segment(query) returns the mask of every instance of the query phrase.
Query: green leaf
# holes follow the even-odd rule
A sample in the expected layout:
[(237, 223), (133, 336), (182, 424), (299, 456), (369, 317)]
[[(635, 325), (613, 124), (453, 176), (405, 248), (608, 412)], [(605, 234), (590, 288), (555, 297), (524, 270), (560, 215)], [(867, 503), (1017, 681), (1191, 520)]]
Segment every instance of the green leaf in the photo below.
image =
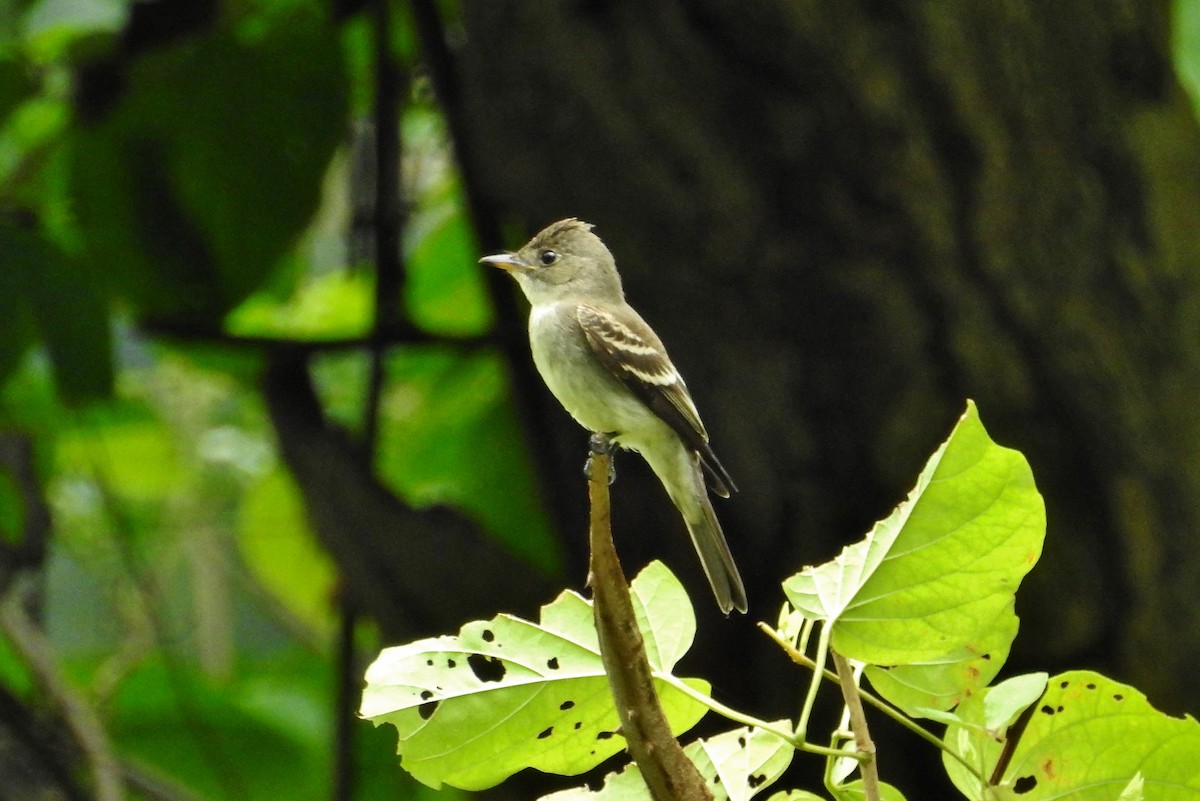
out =
[(1144, 795), (1144, 778), (1139, 772), (1130, 781), (1118, 797), (1118, 801), (1143, 801)]
[[(867, 798), (862, 781), (858, 780), (842, 787), (837, 788), (834, 794), (837, 801), (863, 801)], [(899, 789), (885, 782), (880, 781), (879, 786), (881, 801), (906, 801)]]
[(339, 271), (304, 279), (288, 299), (281, 300), (268, 292), (255, 293), (230, 313), (226, 320), (226, 327), (231, 333), (244, 336), (261, 336), (307, 340), (346, 338), (365, 336), (370, 330), (373, 313), (373, 281), (363, 272)]
[(1023, 455), (992, 443), (979, 419), (974, 404), (970, 403), (949, 439), (932, 456), (907, 500), (874, 527), (863, 541), (847, 547), (836, 559), (817, 568), (807, 567), (783, 584), (790, 602), (808, 618), (829, 621), (832, 647), (845, 656), (878, 666), (932, 662), (987, 638), (988, 629), (1008, 625), (999, 618), (1012, 605), (1014, 590), (1039, 557), (1045, 529), (1044, 506)]
[(214, 322), (259, 286), (285, 255), (317, 207), (324, 170), (344, 133), (347, 106), (340, 46), (319, 14), (296, 10), (250, 38), (229, 30), (148, 52), (129, 67), (128, 80), (116, 106), (98, 124), (77, 130), (72, 151), (74, 201), (80, 227), (91, 252), (124, 294), (146, 313)]
[[(770, 732), (749, 727), (741, 727), (712, 737), (695, 741), (684, 747), (684, 752), (697, 767), (714, 796), (714, 801), (746, 801), (764, 791), (780, 777), (790, 764), (795, 751), (791, 745)], [(622, 771), (609, 775), (601, 789), (595, 792), (585, 786), (561, 791), (544, 797), (539, 801), (651, 801), (651, 796), (636, 764), (631, 763)], [(791, 725), (784, 721), (780, 721), (780, 725)]]
[(1074, 801), (1098, 801), (1115, 798), (1128, 790), (1140, 773), (1145, 794), (1157, 801), (1192, 800), (1200, 796), (1200, 726), (1193, 717), (1173, 718), (1154, 709), (1140, 691), (1090, 671), (1071, 671), (1051, 678), (1002, 778), (1001, 785), (1019, 794), (1023, 801), (1070, 798)]
[(111, 39), (127, 19), (126, 3), (112, 0), (40, 0), (32, 4), (24, 19), (23, 32), (27, 47), (36, 60), (46, 62), (65, 58), (72, 52), (80, 51), (90, 43), (93, 51), (100, 49), (95, 41)]
[(994, 624), (980, 630), (975, 639), (956, 651), (930, 660), (918, 661), (906, 665), (884, 666), (867, 666), (865, 673), (876, 692), (911, 716), (935, 718), (930, 712), (950, 710), (967, 697), (987, 686), (999, 672), (1006, 661), (1018, 628), (1018, 620), (1011, 605), (1000, 611)]
[[(570, 590), (543, 608), (539, 624), (502, 613), (489, 621), (468, 622), (456, 636), (441, 636), (383, 650), (368, 670), (360, 714), (378, 724), (389, 723), (397, 727), (402, 766), (423, 783), (436, 788), (444, 783), (465, 789), (485, 789), (526, 767), (567, 775), (580, 774), (625, 747), (600, 657), (590, 603)], [(695, 624), (685, 590), (661, 563), (654, 562), (633, 583), (635, 609), (643, 628), (652, 670), (667, 674), (691, 644)], [(687, 731), (704, 715), (706, 708), (663, 682), (655, 682), (673, 733)], [(706, 681), (690, 679), (687, 684), (702, 692), (709, 691)]]
[(561, 549), (542, 508), (527, 450), (522, 443), (502, 364), (497, 355), (489, 352), (463, 354), (453, 348), (409, 348), (388, 361), (388, 385), (383, 402), (384, 422), (380, 431), (379, 470), (386, 483), (413, 505), (451, 504), (474, 516), (505, 546), (548, 574), (561, 569)]
[(1174, 61), (1181, 83), (1191, 97), (1194, 109), (1200, 114), (1200, 5), (1190, 0), (1175, 0), (1172, 22)]
[[(796, 751), (791, 745), (771, 732), (751, 727), (743, 727), (692, 743), (685, 748), (685, 752), (697, 766), (718, 800), (745, 801), (764, 791), (778, 780), (789, 766)], [(790, 728), (790, 721), (779, 721), (781, 728)]]
[(330, 556), (320, 548), (310, 527), (299, 491), (288, 472), (277, 468), (248, 489), (242, 499), (238, 522), (238, 544), (246, 565), (262, 585), (305, 625), (313, 627), (318, 634), (331, 634), (336, 626), (332, 603), (337, 579), (337, 568)]
[(983, 781), (990, 778), (1010, 727), (1025, 710), (1041, 696), (1046, 686), (1047, 673), (1033, 673), (1013, 677), (968, 698), (960, 705), (955, 714), (945, 713), (928, 715), (949, 725), (943, 741), (975, 769), (973, 773), (957, 760), (943, 753), (943, 763), (952, 782), (969, 798), (979, 797)]
[(185, 472), (171, 430), (147, 410), (130, 405), (90, 419), (63, 431), (57, 443), (56, 456), (59, 470), (65, 472), (74, 471), (89, 474), (94, 470), (99, 471), (108, 487), (119, 488), (122, 499), (131, 502), (152, 502), (164, 500), (179, 489), (179, 483)]
[(955, 716), (961, 723), (955, 723), (950, 719), (943, 741), (948, 749), (962, 758), (966, 765), (943, 751), (942, 757), (943, 766), (952, 783), (969, 799), (983, 799), (984, 786), (991, 775), (1004, 745), (1006, 732), (993, 732), (985, 727), (984, 699), (991, 688), (987, 688), (980, 693), (966, 698), (956, 711)]
[(1012, 724), (1021, 713), (1042, 696), (1047, 686), (1048, 674), (1040, 672), (1012, 677), (990, 689), (984, 699), (984, 717), (983, 724), (986, 729), (997, 732)]
[(406, 306), (414, 322), (429, 331), (448, 336), (482, 335), (492, 326), (492, 314), (481, 270), (477, 263), (478, 251), (470, 225), (460, 205), (445, 202), (439, 207), (414, 219), (410, 234), (416, 243), (409, 255), (407, 280), (405, 288)]
[[(38, 333), (45, 344), (53, 364), (56, 384), (61, 395), (66, 401), (79, 402), (111, 395), (113, 376), (112, 338), (109, 325), (107, 301), (91, 279), (92, 275), (67, 254), (34, 232), (5, 226), (0, 231), (0, 261), (7, 276), (3, 281), (9, 290), (20, 286), (21, 295), (28, 299), (30, 312)], [(23, 311), (17, 308), (18, 320)]]

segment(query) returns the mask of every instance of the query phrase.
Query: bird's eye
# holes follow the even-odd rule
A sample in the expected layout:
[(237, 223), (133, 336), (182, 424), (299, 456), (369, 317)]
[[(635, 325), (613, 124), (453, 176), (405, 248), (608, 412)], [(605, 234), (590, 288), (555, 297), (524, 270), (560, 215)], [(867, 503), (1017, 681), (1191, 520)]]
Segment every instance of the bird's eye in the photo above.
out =
[(558, 261), (559, 255), (556, 251), (550, 250), (544, 250), (540, 252), (539, 259), (543, 265), (548, 266)]

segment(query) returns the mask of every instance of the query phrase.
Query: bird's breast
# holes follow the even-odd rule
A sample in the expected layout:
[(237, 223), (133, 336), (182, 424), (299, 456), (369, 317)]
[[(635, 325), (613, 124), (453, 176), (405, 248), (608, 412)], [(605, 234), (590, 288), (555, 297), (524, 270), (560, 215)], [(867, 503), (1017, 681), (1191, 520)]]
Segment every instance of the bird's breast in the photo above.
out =
[(534, 308), (531, 312), (529, 327), (532, 354), (536, 367), (550, 391), (577, 422), (590, 431), (607, 433), (637, 430), (658, 422), (654, 414), (622, 383), (610, 374), (591, 349), (575, 316), (573, 304), (563, 303)]

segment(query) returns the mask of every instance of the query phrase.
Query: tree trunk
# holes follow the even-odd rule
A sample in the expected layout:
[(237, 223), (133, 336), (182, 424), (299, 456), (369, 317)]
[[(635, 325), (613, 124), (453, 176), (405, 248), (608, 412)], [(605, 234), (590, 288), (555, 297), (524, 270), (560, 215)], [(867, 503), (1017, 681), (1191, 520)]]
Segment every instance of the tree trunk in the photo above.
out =
[[(1021, 668), (1094, 667), (1135, 683), (1166, 710), (1200, 709), (1191, 665), (1200, 648), (1200, 609), (1194, 599), (1200, 568), (1200, 328), (1197, 287), (1200, 138), (1191, 108), (1171, 69), (1167, 2), (867, 2), (544, 2), (497, 0), (463, 5), (466, 36), (446, 98), (464, 164), (485, 217), (520, 220), (527, 233), (566, 215), (589, 220), (615, 253), (631, 299), (664, 338), (742, 492), (717, 508), (750, 587), (752, 617), (772, 620), (782, 599), (777, 583), (806, 563), (826, 560), (904, 497), (923, 463), (973, 397), (994, 438), (1027, 454), (1048, 504), (1049, 530), (1044, 557), (1018, 597), (1023, 626), (1012, 661)], [(614, 531), (628, 566), (662, 555), (706, 610), (705, 586), (675, 514), (639, 458), (619, 461)], [(698, 647), (719, 654), (717, 693), (753, 707), (794, 697), (797, 677), (746, 626), (707, 615)], [(556, 419), (553, 440), (535, 443), (583, 510), (586, 436), (543, 393), (544, 413)]]

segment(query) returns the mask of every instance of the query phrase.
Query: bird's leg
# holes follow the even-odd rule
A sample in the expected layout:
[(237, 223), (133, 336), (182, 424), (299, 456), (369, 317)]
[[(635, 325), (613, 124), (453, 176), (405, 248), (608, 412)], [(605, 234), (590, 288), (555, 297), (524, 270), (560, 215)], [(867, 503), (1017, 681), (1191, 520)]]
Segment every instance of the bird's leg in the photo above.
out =
[(614, 434), (609, 434), (596, 432), (591, 434), (589, 441), (589, 455), (584, 468), (585, 476), (590, 476), (593, 455), (610, 455), (608, 484), (612, 485), (616, 479), (615, 460), (610, 457), (616, 452), (616, 447), (613, 441)]

